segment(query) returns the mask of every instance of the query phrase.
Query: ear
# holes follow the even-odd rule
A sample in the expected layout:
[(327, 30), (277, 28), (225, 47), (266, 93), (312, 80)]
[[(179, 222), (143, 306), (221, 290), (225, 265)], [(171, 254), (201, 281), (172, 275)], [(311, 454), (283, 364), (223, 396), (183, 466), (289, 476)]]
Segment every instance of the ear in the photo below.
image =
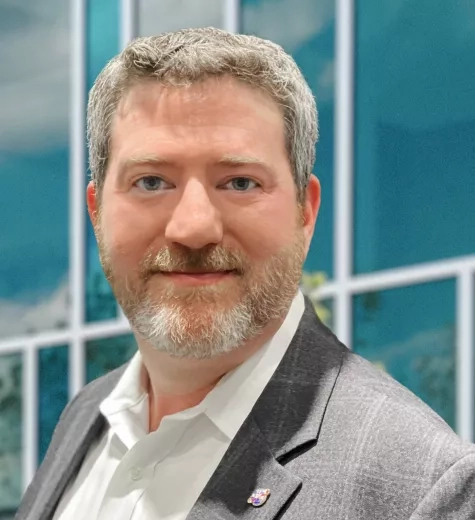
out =
[(95, 230), (97, 224), (98, 216), (98, 196), (96, 191), (96, 187), (93, 181), (90, 181), (87, 186), (86, 196), (87, 202), (87, 206), (90, 219)]
[(310, 177), (306, 192), (306, 198), (302, 210), (302, 216), (304, 233), (306, 241), (307, 252), (310, 245), (311, 239), (312, 239), (321, 201), (321, 187), (318, 179), (313, 173)]

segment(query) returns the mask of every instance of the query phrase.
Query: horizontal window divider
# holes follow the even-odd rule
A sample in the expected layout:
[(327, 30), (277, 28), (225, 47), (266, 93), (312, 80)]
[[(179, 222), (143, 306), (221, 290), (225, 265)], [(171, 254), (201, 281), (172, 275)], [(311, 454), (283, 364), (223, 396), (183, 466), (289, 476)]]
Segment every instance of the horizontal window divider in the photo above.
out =
[(73, 329), (67, 329), (55, 331), (41, 332), (26, 336), (21, 336), (9, 339), (0, 340), (0, 355), (9, 352), (14, 352), (24, 350), (30, 348), (36, 349), (37, 348), (57, 346), (67, 344), (71, 344), (77, 336), (83, 341), (117, 336), (123, 334), (130, 333), (131, 329), (129, 324), (125, 319), (111, 320), (89, 324), (87, 324), (73, 332)]
[(355, 295), (364, 293), (432, 282), (459, 277), (468, 270), (472, 273), (475, 273), (475, 254), (458, 258), (418, 264), (410, 266), (385, 270), (367, 274), (355, 275), (348, 279), (347, 283), (342, 284), (335, 281), (330, 281), (315, 290), (310, 296), (320, 300), (332, 297), (336, 297), (339, 294), (348, 292)]

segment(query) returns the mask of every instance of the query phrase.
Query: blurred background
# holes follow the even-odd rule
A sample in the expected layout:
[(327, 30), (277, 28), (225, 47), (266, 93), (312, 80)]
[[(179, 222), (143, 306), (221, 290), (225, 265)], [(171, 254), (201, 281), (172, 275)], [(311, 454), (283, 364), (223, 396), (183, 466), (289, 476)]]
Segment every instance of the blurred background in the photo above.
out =
[(86, 95), (99, 71), (131, 38), (187, 27), (213, 26), (266, 37), (282, 45), (297, 61), (317, 98), (321, 132), (315, 172), (322, 182), (323, 202), (302, 285), (312, 297), (322, 318), (348, 346), (386, 370), (430, 405), (464, 438), (474, 439), (475, 156), (475, 2), (471, 0), (148, 0), (0, 0), (0, 518), (11, 518), (46, 449), (62, 409), (84, 384), (128, 360), (136, 348), (128, 327), (115, 302), (100, 267), (95, 240), (86, 216), (84, 191), (87, 180), (87, 155), (84, 136)]

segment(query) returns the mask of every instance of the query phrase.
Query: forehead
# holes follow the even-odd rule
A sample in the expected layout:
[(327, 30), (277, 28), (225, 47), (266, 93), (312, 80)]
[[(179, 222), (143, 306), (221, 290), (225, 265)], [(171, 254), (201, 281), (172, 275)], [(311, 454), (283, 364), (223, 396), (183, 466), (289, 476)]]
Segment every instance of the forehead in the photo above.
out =
[(164, 86), (152, 80), (147, 80), (131, 88), (122, 99), (113, 120), (111, 148), (116, 150), (137, 140), (144, 145), (152, 134), (151, 141), (158, 145), (162, 139), (169, 144), (180, 141), (210, 141), (215, 145), (231, 140), (228, 145), (260, 146), (264, 148), (272, 143), (274, 148), (281, 144), (285, 149), (285, 138), (283, 114), (281, 109), (268, 93), (232, 78), (225, 78), (208, 79), (186, 87)]

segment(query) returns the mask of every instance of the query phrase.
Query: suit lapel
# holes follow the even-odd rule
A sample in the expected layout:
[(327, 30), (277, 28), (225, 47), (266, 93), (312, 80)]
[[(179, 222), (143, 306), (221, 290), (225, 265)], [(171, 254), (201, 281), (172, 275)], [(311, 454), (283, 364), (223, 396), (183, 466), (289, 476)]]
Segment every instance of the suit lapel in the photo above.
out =
[(68, 484), (78, 471), (89, 448), (101, 435), (105, 427), (105, 420), (99, 410), (99, 404), (108, 395), (123, 373), (125, 366), (94, 382), (86, 388), (86, 394), (81, 396), (82, 406), (74, 408), (74, 416), (70, 412), (70, 408), (66, 409), (54, 435), (50, 446), (43, 462), (25, 495), (16, 517), (19, 520), (50, 520), (53, 516), (58, 503)]
[(74, 475), (76, 475), (90, 446), (101, 434), (104, 427), (104, 420), (102, 416), (98, 415), (83, 417), (82, 423), (80, 419), (82, 414), (78, 414), (77, 428), (74, 428), (75, 436), (74, 444), (68, 451), (64, 450), (58, 451), (56, 455), (58, 461), (52, 465), (49, 477), (49, 483), (50, 497), (40, 495), (39, 499), (44, 505), (43, 513), (40, 518), (46, 520), (52, 518), (60, 498)]
[(282, 361), (252, 410), (252, 414), (276, 459), (283, 462), (292, 452), (317, 439), (327, 406), (337, 380), (344, 357), (348, 351), (338, 340), (331, 331), (324, 326), (316, 315), (311, 301), (306, 300), (306, 307), (297, 331)]
[[(318, 441), (318, 436), (328, 402), (334, 388), (346, 349), (316, 317), (311, 303), (307, 300), (306, 308), (298, 329), (282, 361), (227, 451), (223, 459), (188, 516), (188, 520), (230, 520), (273, 519), (299, 490), (302, 483), (301, 478), (286, 469), (285, 464), (291, 457)], [(248, 504), (247, 500), (256, 488), (270, 488), (271, 495), (263, 506), (256, 508)]]
[[(187, 518), (189, 520), (229, 520), (237, 518), (244, 520), (274, 518), (296, 490), (301, 483), (300, 478), (289, 472), (276, 461), (266, 442), (264, 437), (250, 415), (243, 425), (213, 476)], [(266, 488), (271, 490), (271, 494), (265, 504), (260, 508), (256, 508), (246, 502), (256, 488)]]
[[(68, 436), (75, 438), (67, 440), (63, 437), (63, 443), (56, 445), (52, 443), (42, 465), (35, 476), (35, 479), (25, 495), (22, 505), (28, 506), (28, 511), (24, 517), (21, 507), (18, 513), (18, 519), (33, 520), (50, 520), (53, 516), (59, 500), (71, 479), (78, 471), (91, 443), (100, 436), (105, 421), (97, 414), (87, 416), (79, 411), (75, 418)], [(38, 482), (42, 487), (35, 487)]]

